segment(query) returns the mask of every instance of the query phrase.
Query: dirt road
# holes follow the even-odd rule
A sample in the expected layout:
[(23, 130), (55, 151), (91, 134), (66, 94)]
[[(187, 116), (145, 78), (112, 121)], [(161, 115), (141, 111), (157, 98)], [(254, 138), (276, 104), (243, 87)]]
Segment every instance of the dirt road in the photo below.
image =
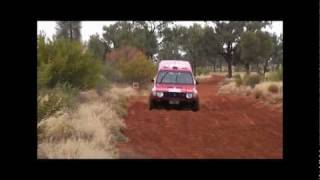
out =
[(224, 78), (215, 76), (210, 79), (200, 82), (198, 88), (200, 99), (200, 109), (197, 113), (187, 110), (167, 110), (163, 109), (149, 111), (148, 106), (148, 97), (143, 96), (133, 98), (129, 104), (128, 115), (125, 120), (127, 127), (123, 132), (129, 139), (128, 143), (119, 144), (120, 154), (120, 158), (188, 158), (227, 159), (249, 159), (282, 158), (282, 109), (276, 108), (272, 108), (255, 99), (241, 96), (223, 95), (216, 95), (219, 88), (219, 82)]

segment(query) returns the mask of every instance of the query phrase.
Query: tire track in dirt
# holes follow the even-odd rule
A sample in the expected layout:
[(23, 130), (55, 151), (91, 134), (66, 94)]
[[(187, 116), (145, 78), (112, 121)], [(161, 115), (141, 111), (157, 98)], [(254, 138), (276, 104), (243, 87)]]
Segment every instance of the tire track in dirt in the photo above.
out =
[(120, 152), (120, 158), (211, 158), (216, 159), (223, 158), (234, 159), (247, 158), (252, 159), (275, 158), (282, 158), (282, 111), (266, 106), (262, 103), (252, 98), (232, 95), (216, 95), (219, 88), (219, 82), (224, 78), (219, 76), (213, 76), (212, 78), (201, 82), (197, 87), (199, 92), (200, 100), (200, 110), (197, 112), (186, 110), (168, 110), (162, 109), (149, 111), (148, 106), (148, 97), (145, 96), (135, 97), (129, 102), (128, 115), (125, 119), (127, 127), (124, 131), (124, 135), (128, 137), (130, 141), (118, 145)]

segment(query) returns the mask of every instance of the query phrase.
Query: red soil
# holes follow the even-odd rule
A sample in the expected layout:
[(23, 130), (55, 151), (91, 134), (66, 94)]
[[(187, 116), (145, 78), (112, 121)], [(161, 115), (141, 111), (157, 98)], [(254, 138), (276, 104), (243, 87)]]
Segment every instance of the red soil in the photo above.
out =
[(149, 111), (148, 106), (148, 97), (144, 96), (132, 98), (129, 103), (128, 116), (124, 119), (127, 127), (124, 131), (124, 135), (128, 137), (129, 141), (125, 143), (119, 144), (120, 158), (154, 158), (158, 159), (169, 158), (195, 158), (218, 159), (281, 159), (283, 147), (282, 136), (282, 109), (278, 108), (274, 108), (264, 105), (261, 101), (243, 96), (227, 95), (216, 95), (219, 88), (219, 82), (224, 78), (219, 76), (214, 76), (210, 79), (200, 82), (197, 88), (199, 92), (200, 102), (200, 109), (197, 113), (190, 110), (168, 110), (162, 109)]

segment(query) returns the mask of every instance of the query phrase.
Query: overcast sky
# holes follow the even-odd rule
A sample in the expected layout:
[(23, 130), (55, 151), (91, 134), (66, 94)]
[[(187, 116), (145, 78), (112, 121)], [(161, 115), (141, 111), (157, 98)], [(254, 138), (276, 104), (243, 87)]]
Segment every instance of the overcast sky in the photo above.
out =
[[(88, 41), (91, 35), (98, 33), (102, 38), (103, 29), (101, 28), (105, 25), (107, 26), (111, 24), (113, 24), (117, 21), (82, 21), (81, 26), (82, 26), (81, 30), (82, 38), (83, 41)], [(56, 21), (38, 21), (37, 24), (37, 33), (39, 34), (40, 30), (41, 31), (45, 32), (46, 36), (50, 38), (56, 33)], [(282, 33), (283, 29), (283, 25), (282, 21), (273, 21), (272, 24), (272, 28), (267, 28), (266, 31), (268, 31), (272, 33), (276, 33), (278, 36)], [(186, 26), (191, 26), (193, 23), (197, 23), (203, 25), (205, 24), (204, 21), (175, 21), (175, 23), (174, 24)]]

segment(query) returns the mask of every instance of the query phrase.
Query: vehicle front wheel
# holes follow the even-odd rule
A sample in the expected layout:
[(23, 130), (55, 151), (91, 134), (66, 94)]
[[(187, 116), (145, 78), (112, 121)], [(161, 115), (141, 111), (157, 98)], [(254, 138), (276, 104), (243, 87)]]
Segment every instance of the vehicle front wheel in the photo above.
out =
[(154, 108), (154, 102), (153, 101), (149, 101), (149, 110), (155, 109)]
[(199, 109), (199, 101), (195, 101), (192, 106), (192, 111), (198, 111)]

